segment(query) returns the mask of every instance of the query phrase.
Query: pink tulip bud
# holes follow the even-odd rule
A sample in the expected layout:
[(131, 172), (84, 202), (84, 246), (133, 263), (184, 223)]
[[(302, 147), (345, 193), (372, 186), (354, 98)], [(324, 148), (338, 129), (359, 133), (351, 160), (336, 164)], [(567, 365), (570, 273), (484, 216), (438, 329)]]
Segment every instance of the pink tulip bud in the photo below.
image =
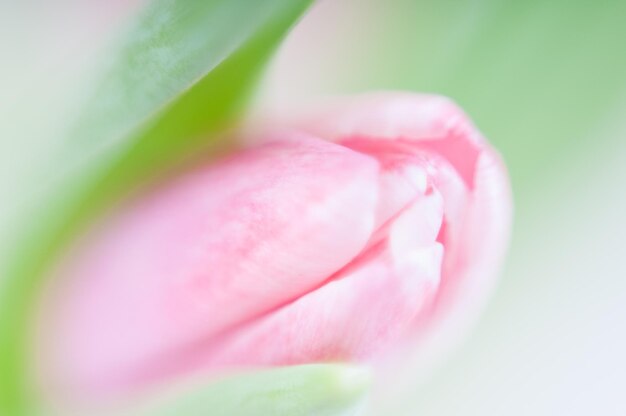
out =
[(41, 378), (80, 397), (106, 397), (194, 373), (215, 374), (235, 368), (340, 361), (374, 362), (401, 343), (470, 313), (487, 293), (506, 245), (511, 210), (507, 177), (499, 158), (458, 108), (445, 98), (405, 94), (387, 94), (358, 97), (265, 133), (255, 140), (261, 143), (219, 161), (187, 171), (121, 208), (86, 236), (62, 265), (42, 308), (45, 333), (40, 336)]

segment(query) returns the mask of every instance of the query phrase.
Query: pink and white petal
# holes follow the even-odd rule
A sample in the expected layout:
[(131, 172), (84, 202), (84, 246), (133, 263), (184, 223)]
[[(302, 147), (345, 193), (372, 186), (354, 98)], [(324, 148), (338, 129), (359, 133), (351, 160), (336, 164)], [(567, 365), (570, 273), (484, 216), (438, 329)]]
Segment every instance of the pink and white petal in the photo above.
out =
[(104, 393), (122, 386), (137, 371), (168, 359), (179, 348), (255, 317), (294, 299), (321, 284), (323, 280), (354, 258), (365, 247), (374, 227), (378, 186), (378, 164), (374, 159), (335, 144), (301, 135), (298, 140), (278, 141), (234, 156), (217, 164), (195, 170), (156, 190), (148, 197), (126, 207), (86, 238), (59, 272), (61, 279), (48, 300), (43, 320), (45, 356), (53, 355), (51, 374), (62, 377), (56, 384), (70, 384), (74, 392)]
[(444, 266), (441, 286), (433, 312), (433, 321), (429, 325), (442, 333), (449, 332), (451, 337), (461, 336), (469, 325), (475, 320), (487, 297), (491, 293), (509, 243), (512, 213), (512, 199), (507, 175), (500, 157), (490, 149), (486, 149), (481, 154), (478, 160), (475, 176), (476, 185), (468, 197), (463, 225), (459, 233), (458, 240), (454, 245), (459, 253), (451, 264)]
[[(373, 360), (382, 352), (407, 336), (415, 326), (415, 322), (436, 294), (439, 281), (443, 247), (435, 241), (443, 213), (440, 197), (434, 194), (419, 200), (402, 214), (392, 226), (388, 239), (364, 254), (333, 280), (267, 316), (236, 329), (205, 351), (201, 363), (191, 362), (188, 367), (214, 371), (224, 368), (292, 364), (306, 362)], [(417, 226), (412, 231), (417, 237), (407, 235), (408, 225)], [(423, 227), (433, 232), (420, 235), (419, 228)]]
[[(385, 385), (390, 379), (399, 385), (411, 386), (428, 375), (459, 342), (475, 322), (493, 289), (508, 246), (511, 226), (512, 208), (510, 188), (505, 168), (499, 156), (492, 149), (485, 149), (478, 159), (473, 192), (465, 194), (460, 187), (460, 179), (440, 178), (438, 187), (444, 198), (446, 209), (462, 207), (463, 213), (446, 213), (446, 221), (455, 220), (452, 231), (447, 223), (444, 227), (445, 232), (442, 236), (446, 252), (442, 268), (442, 276), (438, 292), (429, 309), (424, 312), (411, 342), (400, 346), (395, 355), (388, 355), (384, 366), (379, 367), (381, 376), (377, 381)], [(388, 389), (382, 389), (388, 396), (381, 400), (396, 400), (403, 390), (392, 392)], [(411, 368), (411, 371), (398, 372), (398, 368)], [(399, 380), (400, 375), (411, 380)], [(455, 198), (462, 198), (456, 203)]]
[(336, 141), (348, 138), (374, 138), (378, 140), (396, 140), (402, 138), (408, 138), (415, 140), (444, 138), (448, 136), (450, 131), (461, 125), (469, 124), (469, 121), (462, 111), (449, 99), (442, 96), (401, 92), (378, 92), (338, 98), (325, 101), (322, 105), (310, 108), (302, 109), (300, 114), (281, 115), (278, 120), (272, 119), (268, 127), (272, 129), (278, 126), (298, 129), (331, 141)]
[[(455, 288), (457, 280), (476, 288), (471, 294), (458, 294), (458, 301), (442, 302), (457, 305), (461, 310), (465, 304), (480, 303), (471, 299), (484, 298), (489, 292), (484, 281), (491, 281), (506, 249), (510, 227), (511, 205), (510, 186), (505, 168), (499, 158), (462, 110), (451, 100), (442, 96), (392, 92), (383, 92), (344, 98), (325, 106), (312, 116), (296, 118), (294, 123), (307, 131), (363, 152), (363, 143), (369, 141), (372, 147), (386, 148), (391, 141), (398, 148), (404, 146), (420, 153), (430, 154), (430, 169), (426, 170), (433, 185), (444, 196), (445, 222), (441, 238), (445, 248), (443, 284)], [(448, 289), (442, 289), (441, 299), (449, 298)], [(374, 155), (376, 151), (366, 150), (365, 152)], [(449, 291), (462, 292), (461, 288)]]
[[(416, 331), (415, 348), (408, 352), (424, 362), (436, 362), (427, 357), (444, 354), (464, 332), (461, 328), (465, 328), (474, 319), (489, 293), (508, 242), (511, 218), (511, 199), (506, 171), (499, 158), (461, 109), (448, 99), (438, 96), (391, 92), (370, 94), (342, 99), (311, 112), (314, 116), (296, 117), (287, 124), (361, 151), (369, 147), (387, 148), (392, 141), (398, 149), (402, 146), (420, 153), (429, 154), (431, 169), (427, 170), (429, 181), (443, 196), (445, 213), (444, 224), (440, 239), (445, 249), (441, 287), (435, 303)], [(371, 155), (376, 151), (364, 150)], [(363, 146), (368, 141), (373, 144)]]
[[(456, 169), (459, 175), (469, 187), (473, 186), (474, 171), (478, 156), (487, 143), (463, 111), (450, 99), (442, 96), (401, 92), (380, 92), (335, 99), (324, 103), (324, 105), (307, 109), (303, 114), (270, 116), (263, 122), (251, 123), (255, 131), (273, 131), (285, 129), (298, 129), (333, 142), (370, 141), (380, 146), (388, 141), (415, 146), (441, 156)], [(263, 142), (271, 135), (255, 134), (248, 140), (253, 143)]]

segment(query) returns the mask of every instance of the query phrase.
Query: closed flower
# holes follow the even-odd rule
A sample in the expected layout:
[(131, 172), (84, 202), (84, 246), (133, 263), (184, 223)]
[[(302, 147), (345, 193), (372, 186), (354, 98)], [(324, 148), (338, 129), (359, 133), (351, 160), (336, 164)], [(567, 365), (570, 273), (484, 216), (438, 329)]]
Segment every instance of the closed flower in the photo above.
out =
[(253, 138), (255, 144), (212, 163), (191, 168), (122, 206), (82, 237), (58, 268), (54, 282), (42, 305), (39, 377), (46, 384), (70, 393), (75, 398), (102, 399), (128, 393), (191, 374), (219, 374), (238, 368), (341, 361), (375, 363), (403, 344), (419, 350), (422, 338), (454, 335), (487, 293), (506, 245), (511, 210), (508, 183), (502, 162), (459, 109), (445, 98), (406, 94), (374, 94), (339, 102), (294, 121), (278, 120)]

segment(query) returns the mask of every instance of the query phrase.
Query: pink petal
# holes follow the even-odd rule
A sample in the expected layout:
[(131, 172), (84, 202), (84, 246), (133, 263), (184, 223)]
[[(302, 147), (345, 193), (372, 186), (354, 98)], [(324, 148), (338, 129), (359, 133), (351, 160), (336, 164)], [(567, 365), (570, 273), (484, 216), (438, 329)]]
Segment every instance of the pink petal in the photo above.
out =
[(183, 346), (203, 339), (279, 306), (315, 288), (359, 253), (368, 240), (374, 227), (378, 165), (373, 159), (341, 146), (300, 135), (297, 140), (273, 143), (235, 156), (218, 164), (198, 169), (157, 190), (150, 196), (127, 207), (86, 239), (84, 246), (72, 258), (81, 260), (80, 264), (70, 264), (60, 272), (65, 282), (54, 302), (63, 312), (47, 324), (53, 340), (58, 343), (56, 360), (64, 379), (79, 390), (121, 384), (126, 376), (165, 359)]
[[(372, 247), (344, 271), (328, 283), (265, 317), (238, 328), (208, 349), (202, 362), (192, 362), (192, 367), (210, 368), (292, 364), (313, 361), (343, 361), (368, 360), (402, 338), (415, 323), (416, 318), (437, 292), (443, 248), (436, 240), (443, 213), (440, 195), (432, 194), (419, 199), (394, 222), (386, 239)], [(408, 233), (410, 224), (426, 231), (430, 229), (430, 233)]]
[[(426, 152), (433, 168), (429, 170), (429, 182), (444, 195), (444, 223), (440, 239), (444, 246), (441, 286), (430, 309), (421, 314), (419, 328), (413, 333), (416, 339), (409, 348), (418, 361), (431, 359), (435, 355), (441, 355), (451, 347), (473, 321), (490, 293), (508, 245), (512, 208), (509, 182), (504, 164), (460, 108), (447, 98), (438, 96), (406, 93), (383, 92), (338, 99), (317, 109), (308, 109), (304, 116), (296, 115), (282, 125), (300, 129), (369, 154), (376, 154), (376, 148), (388, 146), (389, 141), (397, 146), (406, 146), (415, 152)], [(407, 360), (406, 355), (399, 366)]]

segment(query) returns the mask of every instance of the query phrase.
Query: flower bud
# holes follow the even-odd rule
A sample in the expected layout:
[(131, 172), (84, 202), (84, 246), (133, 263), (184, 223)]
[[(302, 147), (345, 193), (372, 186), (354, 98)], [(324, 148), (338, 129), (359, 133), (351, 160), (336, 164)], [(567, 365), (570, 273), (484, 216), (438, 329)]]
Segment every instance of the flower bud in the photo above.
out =
[(83, 237), (61, 264), (42, 308), (39, 376), (43, 381), (76, 397), (103, 398), (125, 393), (195, 373), (213, 375), (239, 368), (339, 361), (375, 362), (399, 344), (469, 314), (486, 294), (505, 247), (509, 228), (510, 200), (506, 173), (498, 157), (457, 107), (444, 98), (406, 94), (384, 94), (359, 97), (311, 114), (297, 121), (277, 121), (256, 138), (256, 145), (209, 164), (189, 169), (119, 208)]

